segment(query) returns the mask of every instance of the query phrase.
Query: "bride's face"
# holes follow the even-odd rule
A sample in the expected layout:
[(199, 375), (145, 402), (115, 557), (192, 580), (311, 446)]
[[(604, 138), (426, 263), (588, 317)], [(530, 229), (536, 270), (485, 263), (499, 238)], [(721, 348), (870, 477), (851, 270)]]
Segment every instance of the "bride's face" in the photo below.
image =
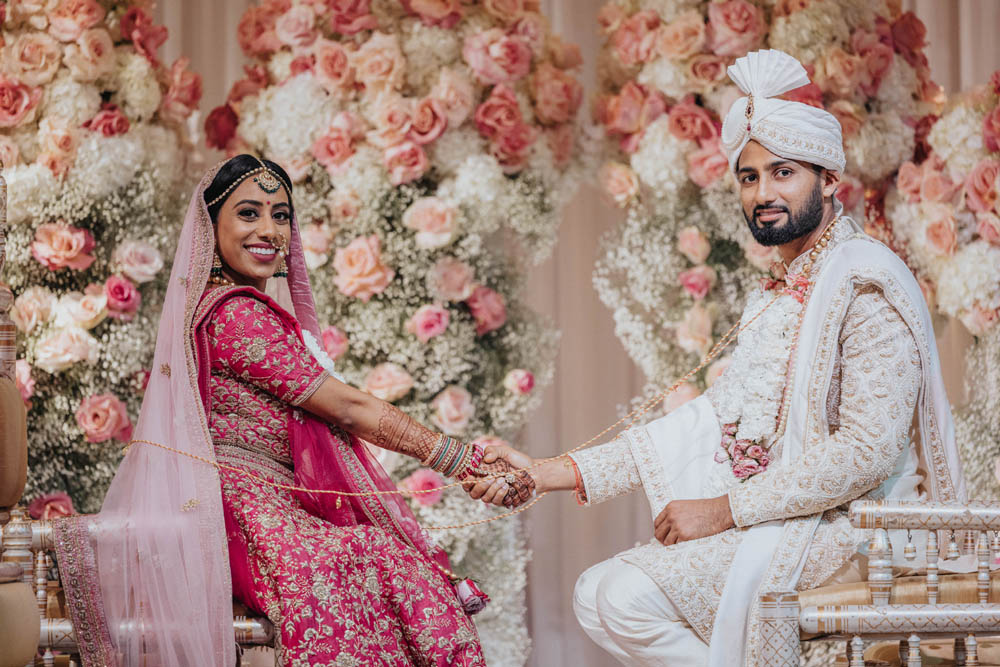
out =
[(237, 284), (251, 285), (263, 291), (266, 281), (277, 271), (281, 258), (278, 251), (289, 247), (292, 214), (287, 193), (283, 186), (273, 193), (267, 193), (251, 178), (247, 178), (235, 189), (224, 203), (217, 216), (216, 234), (219, 253), (223, 264), (223, 274)]

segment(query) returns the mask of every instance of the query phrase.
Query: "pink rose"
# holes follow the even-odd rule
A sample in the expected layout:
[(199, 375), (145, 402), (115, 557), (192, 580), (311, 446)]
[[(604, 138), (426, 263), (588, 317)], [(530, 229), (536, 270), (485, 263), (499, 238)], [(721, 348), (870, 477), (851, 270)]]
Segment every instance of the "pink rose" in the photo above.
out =
[(67, 45), (65, 52), (64, 59), (74, 79), (86, 82), (90, 82), (113, 71), (115, 66), (114, 45), (109, 33), (103, 28), (94, 28), (84, 32), (77, 42)]
[(540, 58), (544, 56), (548, 34), (548, 24), (545, 17), (533, 12), (524, 14), (514, 22), (507, 31), (508, 35), (519, 37), (527, 44), (535, 58)]
[(317, 79), (324, 88), (331, 92), (348, 90), (353, 80), (353, 71), (350, 57), (346, 49), (340, 43), (320, 38), (314, 45), (314, 54), (316, 58), (315, 71)]
[(991, 213), (982, 213), (977, 218), (977, 234), (982, 238), (991, 244), (1000, 246), (1000, 217)]
[(663, 409), (665, 414), (668, 414), (691, 400), (698, 397), (701, 393), (696, 386), (688, 382), (684, 382), (673, 391), (666, 396), (663, 401)]
[(431, 506), (437, 504), (442, 499), (444, 492), (441, 488), (445, 483), (438, 473), (428, 468), (419, 468), (399, 483), (399, 488), (403, 490), (413, 492), (413, 500), (423, 506)]
[(206, 143), (209, 147), (226, 151), (236, 137), (236, 131), (239, 121), (238, 117), (232, 107), (226, 104), (212, 110), (206, 119), (205, 124)]
[[(650, 124), (666, 111), (666, 101), (658, 91), (651, 91), (640, 85), (630, 81), (624, 85), (618, 95), (607, 99), (599, 109), (599, 119), (605, 126), (605, 130), (609, 135), (623, 137), (623, 149), (632, 153), (638, 145), (633, 145)], [(634, 138), (634, 142), (628, 141)]]
[(405, 78), (406, 61), (395, 35), (376, 32), (353, 53), (352, 60), (357, 81), (370, 90), (398, 89), (403, 85)]
[(167, 29), (163, 26), (154, 25), (151, 17), (141, 8), (133, 7), (122, 17), (120, 24), (122, 38), (132, 42), (137, 52), (155, 65), (159, 65), (156, 52), (166, 40), (168, 35)]
[(843, 205), (847, 211), (853, 211), (860, 205), (863, 199), (865, 188), (863, 183), (858, 179), (848, 174), (842, 174), (841, 181), (836, 190), (835, 195)]
[(311, 151), (317, 162), (325, 168), (332, 175), (336, 175), (354, 153), (353, 139), (350, 131), (340, 127), (330, 127), (327, 132), (316, 139), (312, 146)]
[(759, 463), (753, 459), (745, 458), (733, 466), (733, 472), (737, 479), (744, 480), (761, 471), (761, 467)]
[(764, 17), (759, 9), (745, 0), (727, 0), (723, 2), (711, 2), (708, 7), (708, 17), (709, 21), (708, 36), (710, 47), (715, 54), (721, 56), (740, 56), (758, 46), (765, 31)]
[(169, 73), (169, 87), (161, 105), (161, 110), (167, 117), (179, 122), (184, 122), (197, 108), (202, 96), (202, 79), (200, 75), (187, 69), (191, 61), (187, 58), (179, 58), (172, 66)]
[(990, 76), (989, 86), (996, 95), (1000, 95), (1000, 69), (998, 69)]
[(384, 401), (393, 402), (405, 396), (412, 388), (414, 383), (412, 376), (399, 366), (390, 362), (385, 362), (374, 367), (365, 378), (362, 389), (366, 392)]
[(915, 203), (920, 201), (920, 193), (923, 177), (923, 173), (922, 169), (911, 161), (907, 161), (901, 165), (897, 174), (896, 183), (897, 187), (910, 203)]
[(275, 21), (275, 34), (280, 41), (294, 50), (303, 49), (312, 45), (317, 37), (318, 33), (315, 27), (316, 13), (311, 6), (301, 4), (292, 6)]
[(333, 266), (337, 274), (334, 281), (339, 290), (345, 295), (359, 298), (366, 303), (372, 296), (382, 293), (395, 276), (394, 271), (383, 264), (380, 255), (380, 240), (376, 235), (366, 237), (358, 237), (347, 246), (337, 250), (334, 257)]
[(926, 65), (926, 56), (919, 52), (926, 46), (926, 28), (920, 19), (911, 11), (907, 11), (893, 22), (891, 28), (891, 33), (894, 47), (909, 64), (915, 68), (921, 65)]
[(447, 387), (432, 400), (430, 406), (434, 411), (430, 419), (432, 423), (442, 430), (445, 434), (455, 436), (460, 435), (464, 432), (475, 413), (475, 407), (473, 403), (471, 394), (463, 388), (455, 385), (451, 385)]
[(77, 326), (85, 330), (90, 330), (102, 322), (108, 316), (107, 305), (107, 299), (101, 286), (96, 284), (87, 287), (86, 294), (74, 291), (63, 295), (59, 300), (57, 306), (58, 312), (56, 324)]
[(574, 69), (584, 64), (579, 45), (566, 42), (556, 35), (552, 35), (547, 46), (547, 52), (553, 64), (557, 67), (564, 70)]
[(479, 80), (485, 84), (513, 83), (526, 75), (530, 69), (532, 53), (527, 43), (521, 37), (508, 35), (498, 28), (495, 28), (469, 35), (465, 40), (462, 53), (465, 60)]
[(46, 334), (37, 344), (35, 350), (35, 365), (49, 373), (54, 373), (65, 370), (76, 363), (84, 361), (93, 364), (97, 362), (100, 352), (100, 347), (98, 341), (86, 331), (78, 327), (66, 327), (53, 330)]
[(689, 226), (684, 228), (678, 233), (677, 246), (679, 251), (690, 261), (694, 264), (701, 264), (705, 262), (711, 250), (711, 245), (707, 238), (695, 226)]
[(503, 384), (505, 388), (511, 393), (524, 395), (530, 393), (533, 389), (535, 385), (535, 380), (534, 376), (530, 371), (523, 369), (513, 369), (506, 374)]
[(79, 39), (84, 31), (95, 26), (103, 20), (106, 12), (96, 0), (60, 0), (58, 4), (48, 15), (49, 23), (49, 33), (57, 39), (64, 42), (71, 42)]
[(457, 229), (457, 224), (456, 220), (458, 212), (456, 207), (434, 196), (416, 199), (402, 215), (403, 226), (417, 231), (415, 239), (417, 246), (424, 249), (431, 249), (438, 248), (448, 245), (452, 240)]
[(57, 492), (42, 495), (31, 502), (28, 509), (29, 515), (36, 520), (51, 520), (76, 514), (71, 498), (64, 492)]
[(925, 212), (931, 220), (925, 231), (925, 238), (931, 250), (938, 255), (950, 256), (954, 253), (956, 245), (956, 226), (951, 207), (941, 204), (931, 204), (924, 207)]
[(293, 184), (297, 184), (301, 182), (309, 175), (313, 161), (312, 155), (307, 154), (302, 156), (291, 158), (275, 159), (286, 171)]
[(378, 22), (375, 16), (371, 14), (370, 5), (370, 0), (326, 0), (326, 6), (331, 11), (330, 23), (331, 29), (335, 32), (347, 35), (352, 35), (365, 30), (374, 30), (378, 28)]
[(110, 137), (128, 132), (130, 125), (129, 120), (116, 105), (109, 103), (104, 103), (101, 111), (91, 119), (84, 123), (83, 127), (92, 131), (100, 133), (106, 137)]
[(583, 89), (580, 83), (572, 76), (547, 63), (542, 63), (530, 78), (530, 90), (534, 100), (536, 117), (542, 124), (554, 124), (568, 122), (575, 116), (582, 100)]
[(310, 270), (314, 270), (325, 264), (328, 259), (328, 253), (331, 246), (330, 236), (325, 226), (311, 223), (302, 226), (300, 232), (303, 248), (305, 263)]
[(856, 89), (861, 78), (862, 64), (860, 57), (849, 54), (839, 47), (834, 47), (827, 51), (823, 64), (822, 75), (817, 77), (818, 83), (823, 91), (841, 97), (851, 97)]
[(639, 182), (638, 177), (630, 167), (618, 162), (608, 162), (602, 167), (599, 177), (605, 191), (618, 206), (624, 207), (639, 194)]
[(322, 330), (321, 335), (324, 349), (329, 357), (334, 361), (344, 356), (349, 348), (349, 340), (346, 334), (342, 330), (335, 326), (329, 326)]
[(360, 212), (361, 201), (359, 195), (354, 190), (346, 189), (335, 189), (329, 196), (327, 203), (331, 216), (336, 220), (344, 222), (350, 222)]
[(315, 55), (311, 54), (300, 55), (294, 58), (289, 65), (289, 73), (288, 78), (292, 78), (307, 72), (313, 72), (315, 65)]
[(59, 67), (63, 55), (61, 46), (51, 37), (44, 33), (26, 32), (19, 35), (7, 48), (4, 53), (5, 67), (8, 73), (29, 86), (40, 86), (51, 81)]
[(598, 13), (597, 20), (599, 26), (602, 34), (607, 35), (615, 32), (624, 22), (628, 18), (628, 14), (621, 5), (614, 1), (610, 1), (601, 7)]
[(472, 579), (466, 578), (456, 584), (455, 588), (458, 598), (463, 610), (467, 615), (472, 616), (481, 612), (490, 603), (490, 599), (488, 595), (480, 589), (479, 585)]
[(238, 42), (245, 53), (249, 56), (265, 56), (279, 50), (282, 45), (275, 32), (275, 27), (278, 17), (291, 6), (289, 1), (286, 7), (273, 9), (266, 5), (258, 7), (250, 6), (241, 18), (237, 28), (237, 36)]
[(15, 127), (26, 121), (32, 120), (34, 111), (42, 97), (42, 90), (38, 88), (30, 88), (19, 81), (7, 78), (0, 73), (0, 127), (7, 128)]
[(369, 142), (381, 148), (387, 148), (401, 144), (408, 139), (412, 126), (413, 100), (402, 96), (392, 91), (385, 91), (372, 99), (371, 110), (371, 120), (375, 128), (367, 133), (367, 138)]
[(427, 343), (433, 338), (444, 333), (447, 329), (450, 321), (450, 315), (447, 309), (438, 304), (429, 304), (418, 308), (405, 325), (405, 330), (409, 333), (415, 335), (421, 343)]
[(79, 136), (75, 128), (63, 119), (55, 117), (47, 117), (39, 125), (39, 144), (43, 153), (63, 158), (68, 162), (72, 161), (76, 154), (79, 143)]
[(498, 329), (504, 325), (507, 319), (507, 314), (504, 299), (499, 293), (487, 287), (481, 285), (476, 287), (471, 295), (465, 302), (476, 322), (476, 333), (480, 336)]
[(447, 117), (449, 126), (457, 127), (465, 121), (475, 106), (475, 92), (472, 82), (464, 75), (458, 71), (450, 68), (441, 69), (437, 82), (430, 92), (430, 96), (440, 102)]
[(984, 144), (987, 150), (995, 152), (1000, 150), (1000, 104), (984, 117), (983, 126), (983, 130)]
[(128, 416), (125, 404), (113, 394), (107, 393), (98, 395), (89, 396), (82, 401), (76, 413), (77, 423), (84, 432), (87, 441), (91, 443), (98, 443), (113, 439), (126, 441), (131, 437), (133, 426)]
[(425, 152), (419, 144), (409, 141), (387, 148), (384, 154), (384, 165), (389, 174), (391, 183), (396, 186), (411, 182), (421, 177), (429, 167), (429, 162)]
[(445, 29), (451, 29), (462, 17), (462, 8), (460, 0), (402, 0), (403, 7), (410, 13), (420, 17), (425, 25), (438, 26)]
[(105, 283), (105, 292), (109, 313), (112, 318), (127, 321), (132, 320), (141, 303), (141, 296), (134, 284), (124, 277), (112, 274)]
[(961, 185), (953, 183), (949, 176), (945, 173), (943, 164), (938, 165), (932, 160), (926, 160), (922, 166), (923, 178), (921, 184), (920, 196), (922, 201), (948, 203), (960, 189)]
[(505, 131), (494, 138), (491, 147), (491, 153), (497, 160), (505, 173), (512, 174), (520, 171), (529, 157), (531, 148), (534, 144), (538, 136), (538, 131), (530, 125), (523, 124)]
[(510, 23), (517, 19), (524, 13), (529, 10), (527, 8), (528, 3), (524, 0), (482, 0), (481, 6), (487, 13), (505, 23)]
[(4, 164), (5, 168), (9, 168), (18, 165), (20, 158), (20, 150), (18, 144), (8, 137), (4, 135), (0, 135), (0, 160)]
[(620, 62), (627, 66), (637, 65), (652, 60), (656, 53), (657, 40), (660, 23), (659, 14), (654, 10), (643, 10), (627, 18), (615, 32), (610, 40), (612, 49)]
[(512, 89), (505, 85), (501, 84), (493, 88), (488, 98), (476, 109), (475, 118), (477, 128), (482, 135), (491, 138), (495, 137), (499, 134), (509, 131), (523, 124), (523, 119), (517, 99)]
[(717, 279), (716, 271), (707, 265), (700, 265), (681, 272), (678, 277), (679, 282), (683, 288), (690, 296), (696, 300), (704, 299), (715, 283)]
[(817, 84), (813, 82), (787, 92), (780, 96), (781, 99), (798, 102), (819, 108), (824, 108), (823, 99), (823, 92)]
[(746, 456), (759, 461), (766, 455), (766, 451), (761, 445), (756, 444), (749, 446), (746, 450)]
[(710, 91), (718, 84), (727, 78), (728, 59), (712, 54), (697, 54), (689, 61), (687, 69), (688, 78), (692, 86), (703, 92)]
[(977, 302), (970, 310), (966, 311), (959, 315), (959, 319), (972, 335), (977, 336), (982, 336), (995, 326), (1000, 316), (1000, 312), (994, 308), (986, 308)]
[(679, 346), (687, 352), (706, 353), (711, 345), (712, 341), (711, 331), (713, 326), (709, 312), (697, 301), (686, 313), (681, 323), (677, 327), (677, 339)]
[(15, 383), (18, 390), (27, 409), (31, 407), (30, 398), (34, 395), (35, 382), (31, 374), (32, 367), (25, 359), (18, 359), (15, 363)]
[(475, 288), (473, 270), (469, 265), (453, 257), (446, 256), (438, 260), (430, 271), (427, 278), (429, 290), (438, 298), (447, 301), (463, 301), (471, 296)]
[(878, 34), (866, 31), (858, 28), (852, 35), (851, 41), (852, 49), (862, 59), (861, 78), (861, 90), (867, 97), (875, 96), (879, 89), (883, 78), (892, 66), (894, 54), (892, 46), (882, 42)]
[(40, 286), (34, 286), (28, 288), (15, 299), (10, 316), (19, 330), (26, 334), (31, 334), (36, 328), (49, 321), (57, 303), (57, 299), (47, 288)]
[(722, 149), (720, 140), (717, 136), (702, 142), (700, 147), (687, 155), (688, 171), (689, 179), (701, 188), (707, 188), (724, 176), (729, 170), (728, 159)]
[(413, 104), (410, 130), (408, 137), (419, 145), (427, 144), (438, 138), (445, 130), (448, 124), (448, 119), (443, 105), (432, 97), (427, 97)]
[(831, 103), (828, 108), (829, 112), (834, 115), (839, 122), (841, 126), (843, 137), (846, 139), (857, 135), (865, 121), (863, 110), (859, 107), (847, 100), (839, 99)]
[(657, 49), (660, 54), (667, 57), (677, 59), (687, 58), (698, 53), (704, 48), (706, 40), (706, 28), (704, 19), (700, 11), (694, 10), (689, 10), (684, 12), (671, 22), (662, 26), (659, 30), (656, 40)]
[(85, 270), (97, 259), (90, 254), (96, 244), (90, 231), (70, 226), (62, 222), (42, 224), (36, 231), (35, 239), (31, 246), (32, 256), (53, 272), (67, 267), (77, 270)]
[(713, 386), (716, 381), (722, 376), (726, 369), (730, 366), (732, 359), (730, 354), (715, 361), (707, 368), (705, 376), (705, 382), (707, 387)]

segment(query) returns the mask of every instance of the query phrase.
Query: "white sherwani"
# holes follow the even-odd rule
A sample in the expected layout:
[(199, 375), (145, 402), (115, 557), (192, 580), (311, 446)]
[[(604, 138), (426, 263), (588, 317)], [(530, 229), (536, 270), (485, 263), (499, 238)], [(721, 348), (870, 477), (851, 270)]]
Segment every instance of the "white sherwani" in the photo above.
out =
[[(792, 365), (788, 427), (770, 443), (771, 466), (740, 484), (728, 463), (717, 463), (712, 457), (720, 448), (725, 401), (734, 399), (727, 384), (735, 381), (728, 369), (707, 393), (648, 425), (631, 429), (610, 443), (575, 455), (590, 505), (643, 487), (654, 518), (671, 499), (728, 496), (736, 528), (710, 537), (666, 547), (654, 541), (622, 553), (584, 573), (577, 584), (575, 606), (579, 620), (590, 636), (625, 665), (757, 665), (759, 594), (770, 591), (805, 590), (837, 578), (848, 579), (868, 535), (849, 526), (846, 506), (857, 498), (907, 498), (960, 499), (964, 496), (947, 402), (944, 395), (929, 316), (914, 278), (890, 250), (860, 233), (853, 221), (843, 218), (836, 223), (830, 244), (814, 265), (815, 285), (804, 312)], [(738, 347), (762, 344), (749, 328), (738, 339)], [(806, 259), (800, 257), (789, 269), (795, 273)]]

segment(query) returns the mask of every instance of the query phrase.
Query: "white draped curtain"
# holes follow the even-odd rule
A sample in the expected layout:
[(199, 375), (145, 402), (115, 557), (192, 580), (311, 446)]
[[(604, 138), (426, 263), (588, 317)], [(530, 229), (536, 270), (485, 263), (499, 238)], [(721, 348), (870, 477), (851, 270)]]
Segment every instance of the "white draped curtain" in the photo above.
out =
[[(552, 258), (534, 271), (529, 283), (531, 305), (554, 318), (563, 335), (554, 385), (548, 388), (541, 409), (533, 416), (518, 445), (536, 457), (554, 455), (590, 438), (618, 419), (618, 406), (626, 404), (640, 389), (644, 381), (615, 336), (610, 312), (599, 300), (590, 283), (600, 237), (619, 221), (617, 212), (605, 204), (594, 188), (584, 188), (566, 211), (559, 242)], [(645, 499), (638, 494), (583, 511), (568, 494), (544, 499), (525, 518), (534, 555), (529, 570), (529, 620), (534, 649), (529, 664), (535, 667), (601, 666), (612, 663), (578, 628), (571, 609), (574, 580), (586, 567), (652, 537), (651, 517)], [(1000, 67), (1000, 0), (903, 0), (903, 9), (913, 9), (928, 27), (929, 57), (934, 77), (949, 94), (986, 81), (992, 71)], [(223, 102), (232, 83), (240, 76), (245, 61), (236, 40), (235, 26), (251, 0), (163, 0), (156, 7), (157, 19), (169, 28), (170, 38), (162, 52), (168, 62), (181, 55), (191, 58), (193, 69), (202, 74), (204, 83), (203, 114)], [(543, 9), (562, 38), (580, 44), (585, 61), (584, 78), (589, 91), (593, 93), (595, 63), (600, 40), (595, 28), (595, 15), (605, 0), (542, 0)], [(963, 394), (960, 379), (962, 350), (967, 341), (960, 328), (943, 322), (939, 331), (945, 369), (953, 397)]]

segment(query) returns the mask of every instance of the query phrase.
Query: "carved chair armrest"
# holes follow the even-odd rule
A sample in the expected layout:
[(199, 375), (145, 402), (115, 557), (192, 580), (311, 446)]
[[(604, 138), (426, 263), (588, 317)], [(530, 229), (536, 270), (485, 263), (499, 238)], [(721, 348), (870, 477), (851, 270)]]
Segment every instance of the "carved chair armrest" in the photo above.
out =
[(874, 501), (860, 500), (850, 503), (849, 519), (853, 527), (865, 529), (908, 529), (915, 530), (996, 531), (1000, 530), (1000, 501), (969, 501), (963, 504), (891, 500)]

